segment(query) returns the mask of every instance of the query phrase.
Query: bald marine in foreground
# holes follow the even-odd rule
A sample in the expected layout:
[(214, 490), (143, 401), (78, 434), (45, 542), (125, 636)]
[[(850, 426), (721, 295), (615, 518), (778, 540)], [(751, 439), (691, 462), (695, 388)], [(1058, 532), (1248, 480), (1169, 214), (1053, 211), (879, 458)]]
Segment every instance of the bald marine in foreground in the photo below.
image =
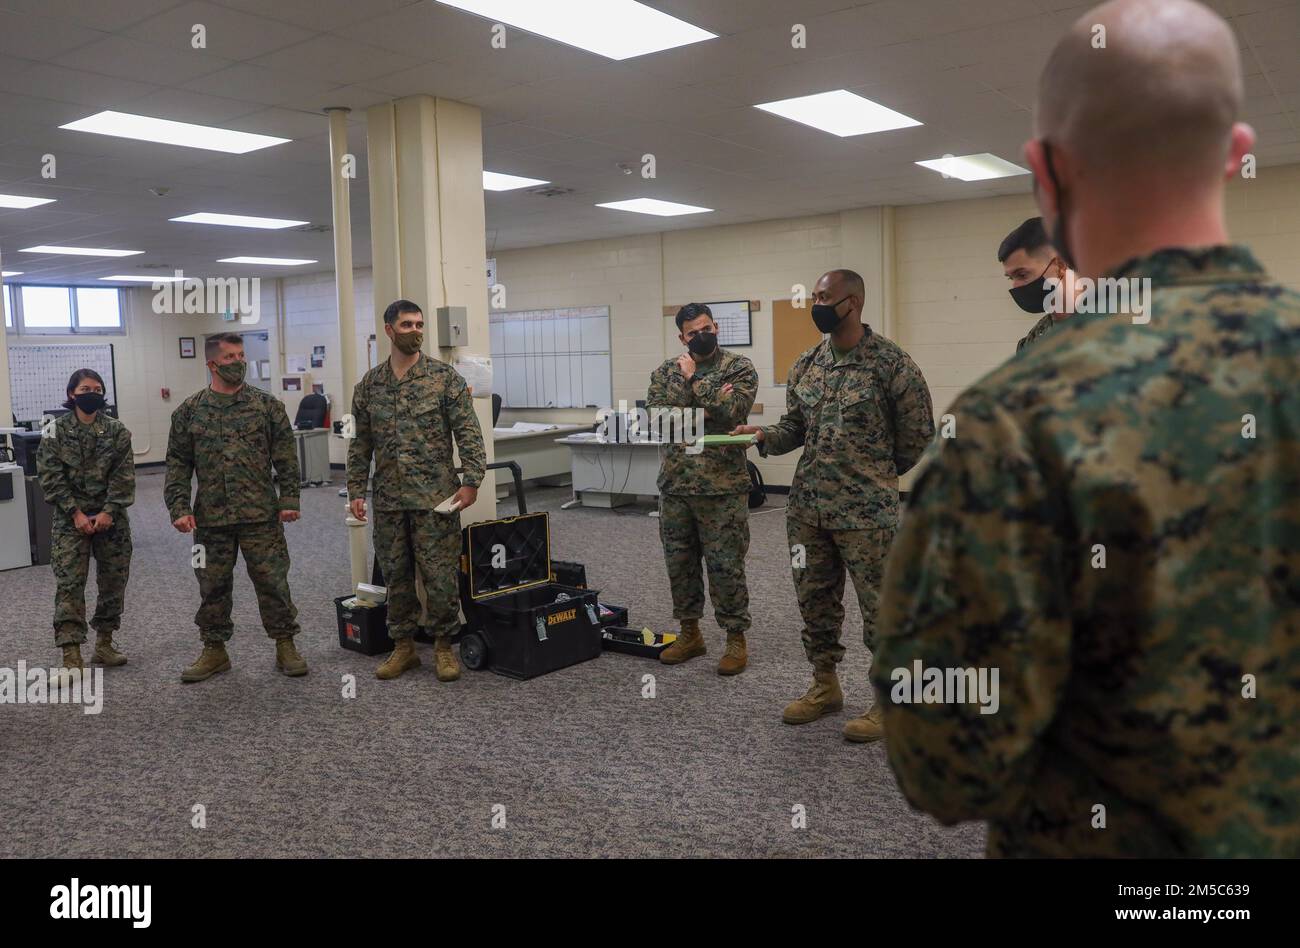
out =
[[(1245, 247), (1231, 245), (1223, 222), (1223, 188), (1253, 144), (1253, 130), (1236, 121), (1243, 91), (1233, 31), (1213, 11), (1189, 0), (1116, 0), (1084, 14), (1054, 49), (1040, 82), (1036, 137), (1025, 148), (1054, 248), (1081, 277), (1150, 280), (1144, 314), (1076, 315), (964, 392), (953, 405), (956, 437), (939, 439), (924, 459), (885, 571), (874, 681), (884, 701), (889, 760), (909, 801), (945, 822), (988, 820), (990, 856), (1300, 857), (1300, 297), (1271, 280)], [(918, 701), (910, 675), (994, 683), (985, 705), (952, 690), (941, 702)], [(1106, 48), (1090, 45), (1096, 23), (1106, 25)]]

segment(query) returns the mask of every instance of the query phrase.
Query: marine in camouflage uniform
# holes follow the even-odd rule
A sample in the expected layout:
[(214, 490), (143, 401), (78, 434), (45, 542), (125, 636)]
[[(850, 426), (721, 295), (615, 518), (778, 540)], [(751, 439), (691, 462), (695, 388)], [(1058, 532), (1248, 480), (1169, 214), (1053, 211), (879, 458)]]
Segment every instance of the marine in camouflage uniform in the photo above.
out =
[(1050, 333), (1061, 321), (1056, 319), (1052, 313), (1047, 313), (1040, 318), (1023, 338), (1017, 342), (1017, 352), (1021, 351), (1028, 345)]
[[(697, 625), (704, 611), (705, 595), (701, 558), (707, 568), (709, 592), (718, 625), (728, 634), (728, 654), (718, 668), (721, 675), (741, 672), (748, 660), (744, 633), (751, 627), (744, 562), (749, 546), (748, 495), (751, 485), (743, 445), (694, 446), (690, 454), (681, 442), (665, 447), (657, 483), (660, 495), (659, 530), (673, 599), (674, 617), (682, 623), (682, 637), (659, 656), (665, 663), (674, 664), (707, 651)], [(688, 382), (674, 356), (653, 371), (646, 400), (648, 410), (678, 408), (684, 414), (698, 409), (704, 412), (703, 434), (725, 434), (746, 420), (757, 394), (758, 374), (748, 358), (717, 346), (709, 359), (696, 358), (696, 369)]]
[[(208, 387), (186, 399), (171, 415), (164, 499), (173, 521), (191, 515), (195, 518), (194, 542), (202, 548), (202, 565), (194, 566), (203, 602), (194, 618), (205, 646), (223, 646), (233, 637), (232, 608), (233, 575), (237, 554), (243, 552), (247, 573), (254, 586), (262, 622), (270, 639), (290, 644), (300, 630), (288, 583), (290, 560), (280, 512), (299, 510), (299, 468), (291, 424), (282, 401), (254, 386), (245, 383), (233, 394), (222, 394)], [(191, 504), (192, 475), (197, 475), (197, 487)]]
[[(45, 498), (54, 511), (51, 544), (51, 564), (57, 582), (53, 623), (56, 647), (79, 646), (87, 640), (85, 590), (91, 556), (95, 559), (98, 596), (91, 622), (101, 646), (107, 642), (111, 649), (112, 635), (119, 630), (132, 553), (132, 539), (127, 509), (135, 499), (135, 475), (130, 431), (119, 421), (98, 410), (89, 425), (80, 421), (75, 409), (57, 419), (50, 434), (42, 438), (37, 455), (38, 478)], [(105, 511), (113, 520), (110, 528), (88, 536), (75, 528), (72, 519), (78, 510), (88, 518)], [(101, 648), (97, 648), (95, 661), (102, 661)], [(123, 658), (105, 664), (124, 664)]]
[[(803, 448), (790, 491), (787, 513), (787, 535), (792, 557), (792, 573), (804, 627), (802, 637), (807, 658), (814, 667), (814, 684), (808, 695), (786, 708), (786, 723), (804, 723), (844, 704), (835, 670), (846, 649), (840, 644), (846, 569), (852, 578), (863, 619), (863, 642), (874, 651), (878, 591), (884, 561), (896, 529), (899, 509), (898, 478), (915, 464), (934, 434), (933, 410), (928, 387), (918, 366), (900, 347), (862, 323), (863, 334), (856, 347), (838, 358), (829, 338), (803, 353), (790, 369), (787, 385), (787, 410), (778, 423), (764, 428), (759, 450), (765, 457)], [(845, 736), (855, 740), (876, 739), (879, 712), (874, 708), (862, 717), (872, 722), (865, 737), (848, 727)]]
[(463, 377), (451, 366), (423, 353), (399, 380), (388, 360), (368, 371), (354, 389), (351, 412), (354, 420), (354, 436), (349, 445), (347, 473), (349, 500), (365, 499), (372, 456), (374, 460), (374, 547), (387, 587), (388, 635), (397, 642), (413, 637), (421, 615), (416, 590), (417, 568), (425, 591), (428, 617), (434, 636), (444, 644), (460, 629), (459, 594), (460, 514), (442, 515), (434, 509), (463, 486), (456, 476), (452, 442), (459, 451), (464, 486), (478, 488), (486, 473), (486, 450), (471, 396)]
[[(976, 383), (954, 402), (955, 438), (939, 440), (924, 461), (887, 568), (875, 682), (885, 700), (891, 765), (907, 798), (942, 821), (988, 820), (990, 855), (1098, 857), (1300, 857), (1300, 295), (1272, 281), (1246, 249), (1228, 242), (1223, 179), (1249, 157), (1255, 134), (1238, 120), (1244, 96), (1238, 38), (1228, 23), (1204, 5), (1178, 0), (1120, 0), (1083, 13), (1051, 52), (1039, 84), (1035, 137), (1024, 148), (1044, 214), (1078, 251), (1077, 271), (1105, 280), (1151, 281), (1131, 315), (1078, 315)], [(995, 714), (950, 691), (941, 703), (904, 704), (893, 671), (924, 667), (998, 671)], [(1103, 51), (1092, 42), (1099, 24), (1111, 38)], [(1117, 150), (1108, 134), (1132, 146)]]
[[(1300, 443), (1300, 296), (1271, 282), (1245, 248), (1221, 246), (1195, 250), (1168, 249), (1122, 265), (1111, 276), (1153, 279), (1154, 299), (1149, 326), (1122, 316), (1075, 316), (1043, 343), (985, 377), (953, 403), (957, 437), (939, 440), (923, 462), (887, 569), (874, 682), (885, 698), (890, 760), (910, 801), (942, 820), (989, 819), (989, 854), (1041, 856), (1300, 856), (1300, 531), (1297, 527)], [(894, 668), (911, 668), (917, 659), (926, 667), (999, 668), (1000, 706), (984, 716), (976, 704), (910, 704), (889, 702)], [(1259, 698), (1243, 698), (1243, 675), (1257, 675)], [(1245, 413), (1256, 414), (1258, 433), (1243, 438)], [(1095, 805), (1106, 807), (1106, 829), (1093, 828)]]

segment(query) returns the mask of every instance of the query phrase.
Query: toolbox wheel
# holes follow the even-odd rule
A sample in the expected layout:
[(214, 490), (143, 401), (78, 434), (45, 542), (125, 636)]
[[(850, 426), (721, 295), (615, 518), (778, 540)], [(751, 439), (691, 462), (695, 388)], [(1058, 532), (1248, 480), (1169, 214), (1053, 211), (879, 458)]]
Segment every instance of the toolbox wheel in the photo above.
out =
[(481, 670), (487, 666), (488, 654), (488, 647), (482, 635), (476, 632), (469, 632), (460, 640), (460, 655), (465, 666), (472, 670)]

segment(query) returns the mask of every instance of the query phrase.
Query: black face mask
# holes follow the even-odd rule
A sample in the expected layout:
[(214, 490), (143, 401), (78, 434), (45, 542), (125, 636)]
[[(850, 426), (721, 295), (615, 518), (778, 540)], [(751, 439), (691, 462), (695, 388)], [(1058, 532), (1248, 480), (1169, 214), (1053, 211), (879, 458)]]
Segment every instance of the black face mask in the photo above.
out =
[(709, 357), (717, 348), (718, 341), (715, 333), (703, 331), (693, 336), (688, 340), (687, 347), (692, 354), (703, 357)]
[(838, 306), (850, 297), (846, 297), (834, 304), (816, 304), (811, 307), (812, 318), (819, 331), (825, 334), (831, 334), (846, 317), (839, 316), (836, 311)]
[(1075, 261), (1068, 244), (1068, 229), (1066, 219), (1065, 198), (1055, 173), (1051, 155), (1051, 145), (1043, 140), (1043, 151), (1048, 175), (1056, 195), (1057, 217), (1050, 230), (1050, 235), (1053, 245), (1060, 259), (1068, 269), (1075, 269)]
[(1051, 266), (1050, 262), (1038, 279), (1017, 287), (1013, 287), (1008, 291), (1014, 302), (1025, 312), (1041, 316), (1046, 310), (1046, 302), (1050, 292), (1046, 285), (1046, 272)]
[(96, 393), (81, 393), (73, 396), (76, 407), (86, 414), (94, 414), (104, 407), (105, 402), (105, 398), (102, 394)]

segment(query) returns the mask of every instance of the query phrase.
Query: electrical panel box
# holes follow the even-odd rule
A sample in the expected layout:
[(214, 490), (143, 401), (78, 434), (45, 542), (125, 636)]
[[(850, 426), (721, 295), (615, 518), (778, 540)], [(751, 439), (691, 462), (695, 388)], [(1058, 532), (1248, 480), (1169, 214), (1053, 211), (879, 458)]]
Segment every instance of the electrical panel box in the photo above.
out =
[(436, 345), (441, 348), (468, 346), (468, 322), (467, 307), (440, 307), (436, 308), (437, 336)]

